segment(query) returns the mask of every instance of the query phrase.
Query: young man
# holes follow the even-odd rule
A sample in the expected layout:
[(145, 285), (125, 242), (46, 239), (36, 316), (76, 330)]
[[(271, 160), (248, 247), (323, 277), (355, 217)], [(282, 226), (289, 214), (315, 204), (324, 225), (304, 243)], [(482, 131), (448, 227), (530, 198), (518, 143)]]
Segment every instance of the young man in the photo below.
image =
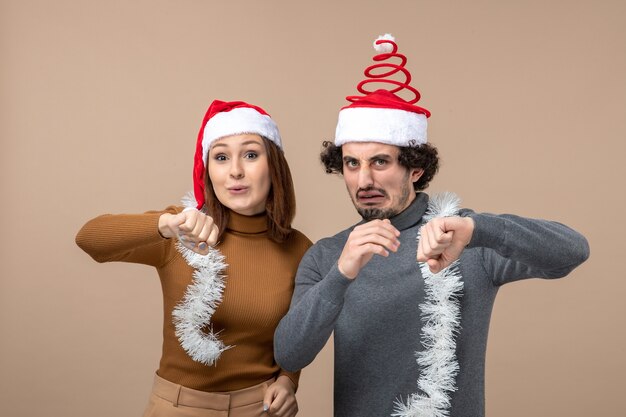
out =
[[(363, 96), (347, 97), (352, 103), (341, 110), (334, 144), (326, 143), (321, 158), (328, 172), (341, 173), (355, 207), (363, 218), (362, 222), (316, 244), (305, 254), (298, 271), (295, 290), (289, 312), (280, 323), (275, 333), (275, 353), (277, 361), (283, 368), (292, 371), (300, 370), (312, 361), (334, 331), (335, 357), (334, 413), (337, 417), (426, 416), (484, 416), (484, 368), (489, 320), (496, 294), (502, 284), (531, 277), (554, 278), (565, 276), (588, 258), (589, 250), (586, 238), (562, 224), (507, 215), (477, 214), (470, 210), (459, 210), (456, 196), (446, 195), (430, 199), (423, 191), (438, 169), (437, 150), (426, 142), (427, 109), (416, 106), (420, 94), (409, 85), (410, 75), (404, 67), (407, 58), (398, 53), (394, 40), (386, 35), (374, 42), (379, 54), (374, 59), (378, 62), (392, 58), (401, 59), (401, 64), (378, 63), (365, 70), (367, 78), (357, 86)], [(363, 87), (371, 82), (390, 82), (394, 88), (370, 92)], [(415, 99), (407, 101), (394, 94), (404, 88), (414, 93)], [(407, 78), (404, 83), (384, 78), (401, 71)], [(381, 68), (392, 68), (381, 74)]]

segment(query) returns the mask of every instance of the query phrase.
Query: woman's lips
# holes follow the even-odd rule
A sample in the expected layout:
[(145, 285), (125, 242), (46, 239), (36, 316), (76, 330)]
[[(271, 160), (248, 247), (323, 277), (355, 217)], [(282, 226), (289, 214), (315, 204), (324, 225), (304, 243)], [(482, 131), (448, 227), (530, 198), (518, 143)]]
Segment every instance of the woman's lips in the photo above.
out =
[(242, 194), (246, 193), (248, 191), (249, 187), (241, 186), (235, 186), (233, 187), (229, 187), (227, 188), (229, 192), (230, 193), (235, 195)]

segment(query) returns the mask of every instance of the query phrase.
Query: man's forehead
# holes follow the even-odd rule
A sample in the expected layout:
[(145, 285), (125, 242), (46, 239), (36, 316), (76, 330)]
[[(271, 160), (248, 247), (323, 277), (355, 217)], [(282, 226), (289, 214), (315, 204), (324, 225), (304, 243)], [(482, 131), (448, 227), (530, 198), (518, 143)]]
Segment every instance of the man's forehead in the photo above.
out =
[(399, 152), (399, 147), (394, 145), (385, 144), (378, 142), (350, 142), (342, 145), (342, 156), (360, 159), (369, 159), (372, 157), (386, 155), (393, 157), (397, 156)]

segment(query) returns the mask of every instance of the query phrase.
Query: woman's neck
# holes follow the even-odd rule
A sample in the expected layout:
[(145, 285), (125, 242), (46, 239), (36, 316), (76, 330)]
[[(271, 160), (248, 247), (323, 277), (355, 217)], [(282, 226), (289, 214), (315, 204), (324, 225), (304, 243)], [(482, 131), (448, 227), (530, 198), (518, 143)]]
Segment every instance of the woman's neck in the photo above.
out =
[(267, 223), (267, 216), (266, 212), (250, 216), (240, 214), (230, 210), (229, 213), (229, 218), (227, 226), (227, 229), (237, 232), (254, 234), (267, 232), (268, 228)]

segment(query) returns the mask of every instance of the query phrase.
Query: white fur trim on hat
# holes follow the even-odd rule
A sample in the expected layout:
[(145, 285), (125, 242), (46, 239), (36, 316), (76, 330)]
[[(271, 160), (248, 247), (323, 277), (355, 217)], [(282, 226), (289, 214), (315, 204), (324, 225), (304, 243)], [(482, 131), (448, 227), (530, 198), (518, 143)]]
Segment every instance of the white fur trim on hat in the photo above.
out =
[(427, 142), (427, 119), (426, 115), (398, 109), (363, 107), (352, 107), (340, 110), (335, 138), (335, 145), (340, 146), (348, 142), (377, 142), (399, 146), (417, 146)]
[(282, 150), (282, 144), (280, 134), (277, 126), (269, 116), (260, 113), (252, 108), (241, 107), (225, 112), (218, 113), (209, 119), (205, 127), (202, 141), (203, 153), (203, 161), (206, 167), (208, 153), (211, 143), (218, 139), (229, 136), (241, 134), (256, 134), (265, 137), (273, 142)]

